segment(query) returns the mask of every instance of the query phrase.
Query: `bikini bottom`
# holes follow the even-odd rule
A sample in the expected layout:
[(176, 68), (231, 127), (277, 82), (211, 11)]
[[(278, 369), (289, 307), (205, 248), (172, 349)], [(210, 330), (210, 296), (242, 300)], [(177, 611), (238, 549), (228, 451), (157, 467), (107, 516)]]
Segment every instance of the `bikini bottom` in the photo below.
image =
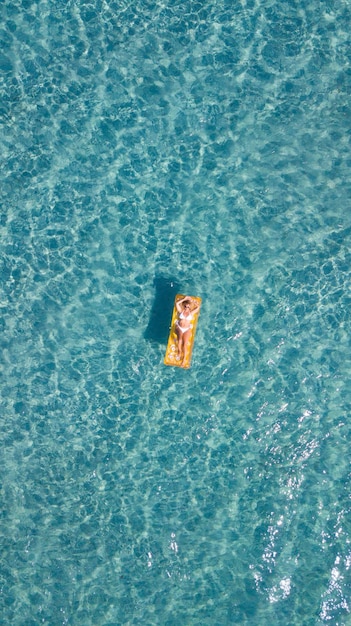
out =
[(183, 333), (184, 333), (192, 328), (191, 327), (190, 325), (188, 328), (184, 328), (180, 326), (178, 320), (176, 323), (177, 330), (178, 329)]

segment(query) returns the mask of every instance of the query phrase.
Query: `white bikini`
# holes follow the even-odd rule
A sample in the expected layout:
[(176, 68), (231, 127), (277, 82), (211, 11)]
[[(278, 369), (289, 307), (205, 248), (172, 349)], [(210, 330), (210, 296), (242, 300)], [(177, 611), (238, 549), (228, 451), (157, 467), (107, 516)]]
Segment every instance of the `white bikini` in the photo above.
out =
[(191, 321), (193, 317), (191, 313), (189, 316), (186, 316), (182, 313), (180, 313), (179, 317), (176, 321), (177, 328), (183, 333), (191, 329), (192, 327), (191, 323), (187, 328), (183, 328), (179, 323), (179, 320), (183, 320), (185, 319)]

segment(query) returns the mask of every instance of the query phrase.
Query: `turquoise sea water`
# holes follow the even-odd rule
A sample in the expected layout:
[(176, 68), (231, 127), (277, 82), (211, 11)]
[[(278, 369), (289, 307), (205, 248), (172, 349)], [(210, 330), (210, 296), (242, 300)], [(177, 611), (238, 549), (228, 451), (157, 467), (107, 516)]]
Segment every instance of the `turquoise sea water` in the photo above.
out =
[[(1, 474), (0, 575), (0, 624), (19, 626), (72, 624), (86, 626), (282, 626), (346, 625), (351, 623), (351, 487), (350, 446), (351, 101), (350, 2), (329, 2), (151, 0), (61, 1), (3, 0), (0, 9), (1, 210), (0, 215), (1, 317), (0, 462)], [(203, 297), (191, 370), (164, 367), (163, 360), (173, 299), (177, 291)]]

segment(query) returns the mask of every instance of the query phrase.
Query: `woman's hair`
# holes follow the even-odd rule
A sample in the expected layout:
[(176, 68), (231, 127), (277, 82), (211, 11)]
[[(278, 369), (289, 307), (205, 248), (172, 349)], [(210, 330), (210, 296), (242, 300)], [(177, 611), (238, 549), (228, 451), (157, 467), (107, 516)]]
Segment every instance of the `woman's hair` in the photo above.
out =
[(185, 300), (183, 303), (184, 308), (187, 304), (190, 308), (191, 307), (191, 303), (190, 300)]

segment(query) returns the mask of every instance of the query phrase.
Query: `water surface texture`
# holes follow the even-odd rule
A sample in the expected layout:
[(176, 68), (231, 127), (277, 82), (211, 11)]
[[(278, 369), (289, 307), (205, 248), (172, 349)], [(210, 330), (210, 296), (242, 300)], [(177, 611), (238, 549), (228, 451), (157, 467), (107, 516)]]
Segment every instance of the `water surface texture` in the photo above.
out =
[[(140, 626), (346, 626), (351, 623), (350, 311), (351, 235), (351, 68), (350, 37), (351, 7), (349, 1), (123, 0), (2, 0), (0, 11), (1, 210), (0, 214), (1, 332), (0, 445), (1, 490), (0, 623), (5, 625)], [(173, 299), (177, 291), (203, 298), (191, 369), (166, 368), (163, 363)]]

